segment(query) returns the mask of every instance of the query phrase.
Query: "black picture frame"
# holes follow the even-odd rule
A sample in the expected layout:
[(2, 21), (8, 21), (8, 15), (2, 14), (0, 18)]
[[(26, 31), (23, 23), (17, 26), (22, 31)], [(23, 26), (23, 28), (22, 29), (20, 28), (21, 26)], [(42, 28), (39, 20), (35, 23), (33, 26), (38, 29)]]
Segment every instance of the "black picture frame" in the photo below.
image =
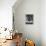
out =
[(33, 15), (34, 14), (26, 14), (26, 24), (33, 24), (33, 17), (34, 19)]

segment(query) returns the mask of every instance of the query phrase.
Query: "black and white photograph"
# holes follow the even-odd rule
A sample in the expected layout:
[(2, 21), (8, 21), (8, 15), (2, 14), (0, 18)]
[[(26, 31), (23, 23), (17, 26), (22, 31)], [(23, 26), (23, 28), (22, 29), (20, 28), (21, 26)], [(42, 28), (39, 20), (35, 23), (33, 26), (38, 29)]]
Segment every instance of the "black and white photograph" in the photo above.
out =
[(27, 14), (26, 17), (26, 22), (24, 23), (29, 24), (33, 24), (33, 18), (34, 18), (33, 14)]

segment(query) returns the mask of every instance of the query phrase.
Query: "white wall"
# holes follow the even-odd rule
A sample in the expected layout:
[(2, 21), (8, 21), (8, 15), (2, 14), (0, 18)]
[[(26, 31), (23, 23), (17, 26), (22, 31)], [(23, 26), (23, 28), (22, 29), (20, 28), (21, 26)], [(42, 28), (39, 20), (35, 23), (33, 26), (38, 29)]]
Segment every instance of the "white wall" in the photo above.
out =
[[(17, 30), (24, 33), (24, 36), (27, 36), (27, 35), (25, 35), (26, 32), (26, 33), (31, 35), (31, 39), (32, 37), (36, 37), (34, 38), (36, 41), (39, 40), (41, 38), (41, 43), (42, 43), (42, 46), (46, 46), (46, 0), (41, 0), (41, 2), (40, 2), (40, 0), (39, 1), (37, 0), (37, 1), (33, 0), (33, 2), (29, 2), (29, 0), (28, 1), (26, 0), (26, 4), (24, 0), (24, 3), (22, 3), (21, 5), (18, 5), (18, 7), (17, 8), (15, 4), (13, 10), (15, 14), (15, 28), (17, 28)], [(28, 13), (30, 14), (30, 13), (34, 13), (35, 17), (34, 17), (34, 25), (27, 25), (25, 24), (25, 14)], [(39, 21), (41, 19), (41, 22), (40, 23), (41, 23), (41, 26), (39, 26), (40, 24), (39, 24)], [(37, 15), (35, 11), (37, 11)], [(41, 6), (40, 6), (40, 3), (41, 3)], [(30, 7), (30, 4), (32, 7)], [(41, 9), (38, 9), (40, 7)], [(41, 12), (38, 11), (41, 10)], [(36, 3), (36, 5), (34, 3)], [(38, 33), (38, 35), (36, 33)], [(42, 36), (40, 37), (40, 35)], [(34, 9), (36, 9), (34, 10)], [(40, 14), (40, 13), (42, 13)], [(39, 19), (39, 18), (41, 18)], [(42, 27), (40, 28), (40, 27)], [(42, 29), (40, 30), (40, 29)], [(41, 33), (39, 34), (39, 33)], [(39, 36), (39, 38), (38, 37)], [(40, 41), (39, 42), (40, 43)], [(30, 0), (31, 1), (31, 0)], [(27, 2), (28, 2), (28, 3)], [(33, 3), (34, 2), (34, 3)], [(29, 6), (29, 7), (28, 6)], [(33, 8), (32, 7), (33, 7)], [(38, 9), (38, 10), (37, 9)], [(31, 10), (31, 11), (30, 11)], [(36, 18), (37, 18), (37, 19)], [(39, 33), (38, 33), (39, 32)], [(35, 38), (36, 38), (36, 39)], [(38, 42), (37, 43), (38, 43)]]
[(13, 4), (17, 1), (15, 0), (0, 0), (0, 27), (6, 27), (10, 29), (12, 28), (12, 8)]
[[(28, 37), (26, 38), (31, 39), (35, 41), (36, 45), (37, 46), (42, 46), (40, 45), (41, 43), (41, 17), (40, 19), (41, 15), (41, 1), (39, 0), (23, 0), (23, 2), (19, 5), (18, 5), (17, 9), (15, 5), (14, 4), (14, 8), (13, 11), (14, 9), (15, 22), (15, 28), (19, 31), (17, 32), (22, 32), (23, 33), (25, 38)], [(33, 14), (34, 16), (34, 24), (31, 25), (30, 23), (29, 25), (24, 23), (27, 22), (25, 20), (25, 15), (27, 14)], [(15, 8), (16, 8), (16, 9), (15, 10)]]
[(41, 30), (42, 42), (42, 46), (46, 46), (46, 0), (42, 0), (41, 4), (42, 2), (41, 9)]

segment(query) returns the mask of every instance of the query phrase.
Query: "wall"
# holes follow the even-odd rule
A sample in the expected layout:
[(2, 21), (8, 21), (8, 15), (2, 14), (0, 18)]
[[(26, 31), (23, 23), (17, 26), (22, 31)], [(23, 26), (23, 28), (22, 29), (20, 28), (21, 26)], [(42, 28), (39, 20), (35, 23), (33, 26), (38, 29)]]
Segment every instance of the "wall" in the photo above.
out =
[(41, 4), (42, 2), (41, 9), (41, 34), (42, 42), (42, 46), (46, 46), (46, 0), (42, 0)]
[[(21, 4), (16, 7), (16, 5), (14, 5), (14, 10), (13, 8), (14, 15), (15, 19), (14, 17), (15, 21), (15, 28), (19, 31), (17, 32), (22, 32), (24, 34), (24, 38), (26, 38), (34, 40), (36, 44), (36, 46), (41, 46), (41, 0), (23, 0), (23, 2), (19, 3)], [(34, 16), (34, 24), (30, 25), (32, 24), (25, 24), (26, 20), (25, 19), (25, 15), (27, 14), (33, 14)]]

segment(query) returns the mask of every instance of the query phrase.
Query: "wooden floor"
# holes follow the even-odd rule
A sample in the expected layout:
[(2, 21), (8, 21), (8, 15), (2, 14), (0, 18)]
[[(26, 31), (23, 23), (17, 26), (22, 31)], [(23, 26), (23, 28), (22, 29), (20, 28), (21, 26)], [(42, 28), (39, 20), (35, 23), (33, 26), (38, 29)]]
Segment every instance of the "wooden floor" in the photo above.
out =
[(15, 43), (15, 39), (11, 40), (6, 40), (6, 42), (2, 43), (0, 46), (16, 46)]

